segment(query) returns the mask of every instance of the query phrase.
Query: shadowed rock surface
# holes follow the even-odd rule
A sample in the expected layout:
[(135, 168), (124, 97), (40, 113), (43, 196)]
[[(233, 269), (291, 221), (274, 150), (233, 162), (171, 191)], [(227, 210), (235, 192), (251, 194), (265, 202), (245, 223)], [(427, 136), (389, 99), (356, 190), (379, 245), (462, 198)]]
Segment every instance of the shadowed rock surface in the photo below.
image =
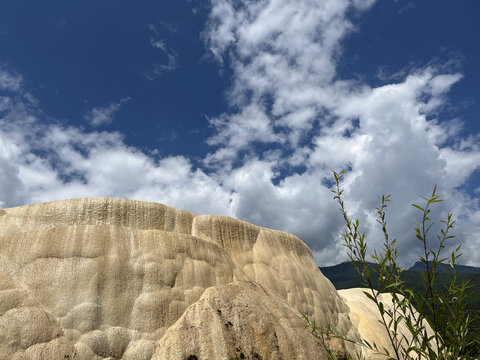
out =
[[(91, 198), (59, 201), (0, 210), (0, 359), (126, 359), (130, 360), (189, 359), (327, 359), (325, 351), (304, 326), (300, 311), (317, 320), (330, 323), (354, 336), (359, 325), (350, 319), (349, 308), (330, 282), (320, 272), (308, 247), (295, 236), (226, 217), (194, 214), (155, 203), (109, 198)], [(338, 354), (345, 350), (345, 345), (337, 340), (331, 343)], [(361, 336), (376, 336), (362, 329)]]

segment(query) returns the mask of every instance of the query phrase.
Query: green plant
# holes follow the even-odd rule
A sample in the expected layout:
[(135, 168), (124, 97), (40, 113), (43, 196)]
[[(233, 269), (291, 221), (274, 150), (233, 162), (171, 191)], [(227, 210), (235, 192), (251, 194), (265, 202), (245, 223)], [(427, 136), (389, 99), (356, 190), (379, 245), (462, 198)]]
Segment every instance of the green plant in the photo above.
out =
[[(338, 337), (351, 342), (362, 342), (362, 339), (358, 338), (354, 340), (349, 339), (344, 331), (341, 334), (334, 328), (328, 325), (321, 324), (317, 324), (315, 320), (311, 320), (306, 314), (302, 313), (301, 314), (303, 318), (306, 323), (306, 327), (310, 327), (312, 335), (319, 340), (325, 349), (328, 355), (330, 360), (336, 360), (338, 357), (334, 350), (331, 347), (329, 343), (330, 339), (334, 337)], [(342, 360), (352, 360), (355, 358), (350, 354), (346, 354), (346, 358), (342, 353)], [(355, 355), (358, 360), (362, 359), (361, 355), (357, 352)]]
[[(469, 359), (469, 346), (475, 341), (469, 333), (469, 326), (472, 321), (465, 309), (465, 301), (470, 285), (466, 282), (458, 283), (455, 268), (456, 261), (461, 255), (459, 246), (451, 252), (449, 258), (442, 258), (447, 241), (455, 236), (449, 234), (454, 227), (451, 213), (441, 222), (444, 226), (437, 237), (437, 249), (432, 251), (427, 237), (433, 223), (430, 218), (431, 206), (444, 200), (437, 194), (435, 186), (430, 197), (423, 197), (426, 205), (411, 204), (422, 213), (422, 220), (415, 228), (415, 236), (422, 244), (423, 252), (419, 259), (427, 269), (422, 275), (423, 292), (419, 292), (407, 287), (401, 277), (403, 271), (397, 264), (398, 253), (396, 247), (397, 239), (391, 239), (388, 233), (385, 208), (390, 200), (390, 195), (382, 196), (381, 206), (377, 208), (378, 222), (381, 226), (384, 238), (383, 250), (370, 255), (376, 266), (372, 266), (367, 260), (367, 245), (365, 234), (360, 232), (358, 218), (354, 222), (347, 214), (342, 196), (343, 192), (341, 182), (345, 173), (344, 169), (340, 173), (332, 172), (337, 186), (332, 191), (339, 204), (346, 226), (343, 236), (348, 255), (355, 269), (361, 277), (363, 284), (368, 290), (363, 293), (375, 304), (379, 311), (380, 322), (387, 332), (393, 353), (386, 348), (378, 349), (377, 345), (360, 338), (351, 339), (330, 326), (319, 326), (306, 315), (302, 314), (313, 335), (329, 350), (327, 336), (340, 338), (366, 348), (389, 359)], [(440, 271), (436, 268), (447, 260), (450, 265), (450, 281), (444, 292), (439, 292), (434, 285)], [(380, 299), (380, 293), (389, 293), (392, 299), (392, 305), (388, 308)], [(408, 327), (408, 334), (400, 331), (400, 323)], [(371, 281), (375, 272), (376, 282)], [(334, 359), (333, 354), (329, 351), (330, 358)]]

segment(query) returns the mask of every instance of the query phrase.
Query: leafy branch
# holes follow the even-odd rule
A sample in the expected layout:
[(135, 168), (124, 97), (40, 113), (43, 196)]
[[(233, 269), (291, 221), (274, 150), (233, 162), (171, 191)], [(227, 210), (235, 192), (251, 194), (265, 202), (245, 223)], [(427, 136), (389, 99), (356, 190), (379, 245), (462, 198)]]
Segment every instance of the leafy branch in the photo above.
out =
[[(469, 346), (474, 343), (468, 329), (472, 320), (465, 311), (465, 300), (468, 295), (467, 290), (471, 287), (468, 282), (457, 283), (456, 270), (456, 261), (461, 255), (461, 246), (450, 252), (449, 258), (442, 258), (442, 253), (448, 240), (455, 237), (449, 234), (454, 227), (455, 221), (450, 213), (441, 223), (445, 225), (437, 236), (438, 241), (436, 250), (432, 250), (428, 240), (429, 232), (433, 225), (430, 215), (432, 205), (444, 201), (438, 193), (435, 185), (430, 197), (422, 197), (426, 205), (410, 204), (422, 213), (422, 221), (414, 227), (416, 238), (422, 243), (423, 253), (419, 258), (426, 268), (422, 275), (423, 295), (417, 293), (406, 286), (401, 276), (403, 270), (397, 265), (398, 251), (396, 247), (397, 239), (391, 239), (387, 231), (386, 210), (391, 195), (383, 195), (380, 207), (376, 208), (378, 217), (377, 221), (381, 226), (384, 239), (382, 252), (375, 251), (371, 256), (377, 267), (372, 266), (367, 260), (367, 249), (366, 234), (359, 231), (359, 219), (352, 220), (347, 213), (343, 199), (342, 180), (347, 171), (343, 170), (338, 173), (333, 171), (336, 185), (332, 191), (339, 205), (346, 227), (343, 233), (343, 244), (347, 249), (347, 254), (353, 266), (361, 278), (366, 290), (362, 292), (374, 303), (379, 312), (379, 322), (387, 332), (392, 353), (386, 348), (378, 349), (377, 345), (359, 337), (353, 339), (328, 325), (319, 325), (302, 313), (306, 325), (312, 329), (312, 334), (323, 344), (330, 356), (334, 356), (328, 345), (330, 338), (339, 338), (368, 349), (374, 353), (383, 355), (389, 359), (469, 359)], [(440, 273), (439, 266), (449, 260), (450, 283), (446, 288), (446, 296), (436, 290), (435, 281)], [(392, 305), (387, 307), (381, 300), (382, 293), (390, 294)], [(372, 276), (374, 272), (379, 276), (375, 287)]]

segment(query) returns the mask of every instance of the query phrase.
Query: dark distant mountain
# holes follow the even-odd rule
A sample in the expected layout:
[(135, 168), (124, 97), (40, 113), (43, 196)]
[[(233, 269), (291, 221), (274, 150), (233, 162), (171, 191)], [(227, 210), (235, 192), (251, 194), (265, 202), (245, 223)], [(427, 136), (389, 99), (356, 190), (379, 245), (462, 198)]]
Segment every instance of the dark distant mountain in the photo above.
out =
[[(320, 269), (324, 275), (326, 277), (332, 282), (337, 289), (343, 289), (357, 287), (362, 287), (362, 281), (360, 275), (356, 271), (354, 267), (351, 262), (345, 262), (332, 266), (324, 267), (320, 267)], [(371, 263), (370, 266), (375, 266), (376, 264)]]
[[(455, 265), (457, 275), (458, 274), (480, 274), (480, 268), (478, 267), (462, 265)], [(422, 262), (418, 261), (412, 267), (407, 270), (412, 271), (419, 271), (421, 272), (426, 270), (426, 266)], [(447, 275), (448, 273), (448, 269), (450, 269), (450, 265), (445, 263), (443, 264), (437, 265), (437, 271), (438, 269), (441, 273), (445, 272)], [(429, 266), (431, 263), (433, 262), (429, 262)]]
[[(358, 274), (351, 262), (344, 262), (333, 266), (319, 267), (322, 272), (334, 285), (338, 289), (343, 289), (355, 287), (363, 287), (362, 278)], [(407, 270), (404, 270), (402, 279), (410, 286), (414, 288), (420, 288), (421, 279), (419, 274), (427, 269), (424, 264), (420, 262), (416, 262), (412, 267)], [(471, 266), (461, 265), (456, 265), (457, 274), (459, 278), (459, 281), (471, 279), (470, 275), (480, 275), (480, 268)], [(451, 268), (449, 264), (441, 264), (436, 266), (442, 275), (438, 279), (437, 285), (446, 285), (450, 278), (447, 268)], [(480, 277), (474, 276), (472, 279), (473, 283), (477, 283)], [(379, 265), (372, 263), (368, 263), (371, 267), (378, 269)], [(376, 273), (372, 273), (372, 278), (375, 284)]]
[[(356, 271), (352, 263), (345, 262), (337, 265), (325, 267), (319, 267), (322, 272), (333, 284), (337, 290), (358, 287), (365, 287), (360, 276)], [(461, 283), (468, 280), (470, 287), (468, 291), (469, 295), (466, 300), (467, 308), (472, 309), (480, 313), (480, 273), (476, 267), (457, 265), (457, 282)], [(414, 265), (415, 270), (404, 270), (402, 274), (402, 279), (407, 287), (420, 294), (425, 292), (423, 285), (424, 280), (421, 277), (422, 269), (418, 263)], [(444, 269), (435, 280), (435, 287), (440, 293), (445, 293), (447, 287), (451, 280), (450, 275), (445, 267)], [(372, 272), (371, 277), (373, 285), (376, 288), (378, 274)], [(378, 269), (378, 264), (368, 263), (375, 268)]]

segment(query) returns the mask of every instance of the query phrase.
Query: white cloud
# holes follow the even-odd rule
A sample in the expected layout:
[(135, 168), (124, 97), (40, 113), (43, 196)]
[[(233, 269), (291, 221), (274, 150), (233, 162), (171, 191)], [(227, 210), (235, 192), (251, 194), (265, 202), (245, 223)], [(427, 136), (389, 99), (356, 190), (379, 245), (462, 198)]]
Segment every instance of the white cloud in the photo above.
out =
[[(276, 137), (284, 142), (286, 147), (297, 148), (299, 143), (312, 132), (316, 122), (326, 118), (318, 116), (324, 113), (325, 106), (332, 107), (352, 84), (345, 82), (332, 82), (336, 75), (336, 59), (341, 53), (340, 40), (354, 28), (346, 16), (348, 10), (367, 9), (374, 1), (356, 1), (340, 0), (291, 2), (284, 0), (235, 2), (224, 0), (213, 0), (207, 28), (204, 35), (208, 47), (221, 63), (231, 65), (234, 75), (233, 85), (227, 94), (231, 106), (240, 109), (238, 113), (221, 116), (219, 135), (213, 136), (214, 140), (226, 133), (238, 133), (245, 109), (254, 108), (262, 109), (263, 115), (249, 117), (250, 123), (257, 121), (265, 124), (264, 115), (270, 118), (270, 128), (276, 130), (266, 138), (270, 140)], [(244, 143), (244, 147), (257, 140), (251, 135), (238, 136), (243, 139), (252, 139)], [(242, 149), (228, 146), (230, 155)]]
[(19, 177), (19, 170), (14, 161), (18, 158), (18, 149), (14, 144), (7, 142), (3, 136), (0, 136), (0, 188), (2, 191), (2, 196), (0, 199), (0, 207), (4, 207), (13, 204), (17, 205), (25, 202), (26, 198), (23, 192), (23, 184)]
[(3, 68), (0, 63), (0, 90), (4, 90), (9, 91), (16, 92), (20, 91), (23, 81), (23, 77), (17, 74), (14, 74)]
[[(252, 104), (243, 108), (241, 112), (231, 115), (223, 114), (222, 116), (215, 118), (209, 120), (210, 124), (217, 129), (217, 133), (206, 141), (211, 145), (221, 145), (221, 149), (207, 158), (207, 163), (215, 163), (234, 159), (237, 151), (248, 149), (249, 145), (255, 142), (282, 142), (282, 137), (274, 131), (272, 122), (262, 107), (256, 104)], [(229, 152), (222, 151), (227, 148)]]
[[(224, 176), (231, 181), (226, 183), (237, 192), (235, 214), (243, 219), (293, 232), (306, 241), (313, 249), (318, 262), (331, 264), (345, 255), (332, 256), (339, 248), (337, 241), (341, 223), (327, 185), (321, 181), (331, 180), (329, 169), (352, 168), (345, 180), (345, 199), (352, 215), (360, 218), (375, 247), (380, 247), (382, 237), (376, 227), (374, 207), (379, 206), (379, 195), (392, 192), (394, 201), (389, 207), (393, 220), (390, 230), (399, 237), (403, 263), (415, 261), (417, 246), (412, 227), (417, 215), (411, 203), (430, 193), (435, 182), (450, 201), (438, 209), (438, 215), (444, 215), (448, 206), (458, 211), (459, 223), (468, 228), (478, 226), (479, 202), (458, 189), (480, 165), (480, 150), (474, 146), (476, 138), (462, 139), (458, 137), (462, 124), (459, 119), (439, 122), (435, 117), (448, 103), (447, 94), (451, 86), (461, 80), (462, 74), (448, 72), (448, 66), (414, 69), (402, 76), (396, 76), (397, 82), (376, 88), (339, 77), (336, 67), (342, 51), (341, 41), (348, 32), (357, 30), (347, 16), (348, 11), (366, 11), (374, 1), (299, 1), (273, 0), (238, 2), (226, 0), (213, 0), (208, 26), (204, 35), (207, 46), (222, 66), (230, 66), (233, 72), (233, 84), (226, 94), (233, 111), (221, 115), (211, 122), (218, 132), (209, 141), (218, 147), (207, 158), (232, 171)], [(254, 123), (268, 130), (263, 143)], [(479, 261), (478, 255), (468, 254), (465, 258), (472, 263)], [(274, 158), (263, 156), (276, 146)], [(247, 109), (261, 109), (261, 111), (244, 116)], [(472, 233), (469, 241), (479, 244)], [(244, 158), (244, 149), (249, 149), (250, 155)], [(467, 231), (459, 240), (467, 239)]]
[[(144, 75), (148, 80), (153, 81), (158, 77), (162, 75), (167, 72), (171, 72), (177, 68), (177, 59), (178, 55), (171, 47), (167, 46), (164, 39), (159, 39), (160, 32), (158, 26), (150, 24), (149, 27), (150, 30), (155, 36), (150, 38), (150, 43), (152, 47), (159, 50), (163, 57), (163, 61), (161, 62), (154, 63), (151, 69), (147, 71)], [(175, 32), (175, 29), (170, 25), (166, 23), (160, 23), (161, 26), (166, 29), (170, 32)]]
[[(2, 152), (0, 163), (2, 174), (0, 178), (0, 200), (4, 206), (13, 206), (21, 204), (80, 197), (105, 196), (155, 201), (201, 213), (221, 213), (227, 215), (233, 215), (230, 210), (231, 192), (223, 188), (213, 176), (207, 176), (203, 171), (194, 168), (190, 160), (182, 156), (172, 156), (157, 160), (137, 149), (126, 145), (120, 134), (109, 132), (86, 132), (77, 128), (43, 124), (36, 119), (27, 119), (23, 113), (12, 113), (16, 109), (11, 109), (9, 121), (15, 118), (15, 122), (6, 127), (5, 119), (1, 120), (1, 138), (0, 145)], [(27, 121), (29, 132), (24, 131)]]
[[(56, 124), (50, 124), (40, 119), (35, 115), (38, 111), (26, 96), (15, 96), (6, 97), (0, 118), (0, 206), (7, 207), (53, 200), (80, 197), (105, 196), (155, 201), (204, 214), (216, 214), (234, 215), (231, 211), (232, 192), (222, 187), (215, 175), (207, 175), (200, 169), (195, 169), (190, 160), (182, 156), (172, 156), (158, 159), (124, 143), (122, 135), (116, 132), (100, 131), (88, 131), (75, 127), (66, 127)], [(20, 87), (17, 92), (23, 94), (25, 90)]]
[(105, 126), (111, 124), (114, 119), (115, 114), (121, 109), (122, 105), (130, 100), (130, 96), (125, 98), (123, 98), (117, 102), (113, 102), (106, 106), (102, 106), (94, 107), (90, 110), (87, 113), (83, 118), (91, 124), (91, 125), (96, 127), (101, 126)]

